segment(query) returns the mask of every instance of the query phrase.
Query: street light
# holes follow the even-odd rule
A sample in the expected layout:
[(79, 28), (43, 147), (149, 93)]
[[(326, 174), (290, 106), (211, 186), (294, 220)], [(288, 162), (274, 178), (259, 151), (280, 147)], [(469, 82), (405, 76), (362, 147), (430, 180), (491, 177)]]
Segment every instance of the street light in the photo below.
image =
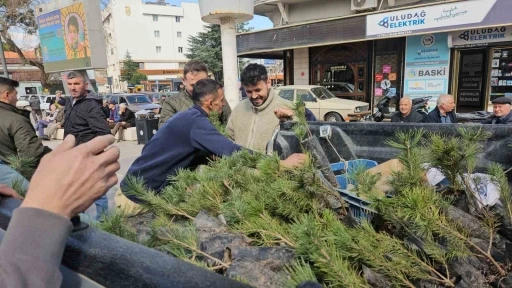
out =
[(215, 24), (220, 24), (221, 33), (224, 85), (224, 91), (226, 99), (233, 109), (240, 101), (238, 85), (238, 61), (236, 45), (236, 24), (244, 22), (252, 19), (254, 12), (254, 0), (227, 0), (221, 1), (203, 0), (199, 0), (199, 4), (202, 18), (204, 22)]

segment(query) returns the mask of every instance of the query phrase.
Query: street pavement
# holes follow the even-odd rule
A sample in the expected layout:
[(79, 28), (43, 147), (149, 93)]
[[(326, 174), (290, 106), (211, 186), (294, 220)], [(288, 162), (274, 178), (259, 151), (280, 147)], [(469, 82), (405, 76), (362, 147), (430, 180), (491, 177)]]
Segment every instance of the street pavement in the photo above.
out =
[[(119, 182), (123, 179), (131, 165), (138, 156), (140, 156), (142, 149), (144, 145), (138, 145), (136, 141), (124, 141), (122, 142), (116, 143), (112, 146), (116, 146), (120, 148), (120, 157), (119, 161), (121, 167), (117, 174), (119, 180), (118, 184), (108, 191), (107, 195), (109, 202), (109, 209), (115, 208), (115, 204), (114, 197), (116, 192), (119, 187)], [(53, 149), (62, 143), (62, 140), (54, 140), (50, 141), (43, 141), (43, 144)], [(85, 212), (91, 217), (95, 217), (96, 213), (96, 208), (94, 204)]]

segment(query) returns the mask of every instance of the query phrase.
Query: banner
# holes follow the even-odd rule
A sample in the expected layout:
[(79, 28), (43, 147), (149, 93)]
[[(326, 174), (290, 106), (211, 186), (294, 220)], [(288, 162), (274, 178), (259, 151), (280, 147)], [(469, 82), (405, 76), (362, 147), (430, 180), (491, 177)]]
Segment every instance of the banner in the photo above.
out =
[(448, 33), (437, 33), (435, 34), (429, 34), (407, 37), (406, 52), (406, 59), (404, 75), (404, 96), (412, 98), (432, 96), (429, 102), (429, 111), (435, 108), (437, 99), (439, 95), (448, 93), (450, 58), (450, 49), (448, 46)]
[(452, 32), (450, 34), (451, 39), (452, 47), (476, 47), (487, 46), (492, 43), (492, 44), (496, 44), (506, 42), (512, 42), (512, 26), (500, 26), (496, 27), (474, 29), (470, 29)]
[(476, 0), (472, 1), (466, 1), (408, 9), (386, 13), (372, 14), (367, 16), (367, 38), (378, 37), (387, 37), (401, 35), (405, 35), (417, 32), (437, 31), (463, 25), (482, 23), (498, 0)]

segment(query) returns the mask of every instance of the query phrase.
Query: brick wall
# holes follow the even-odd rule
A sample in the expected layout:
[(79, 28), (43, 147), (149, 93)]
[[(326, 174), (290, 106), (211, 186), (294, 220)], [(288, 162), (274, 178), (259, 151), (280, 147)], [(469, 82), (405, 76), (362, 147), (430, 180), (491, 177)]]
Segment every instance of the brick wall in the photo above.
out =
[(294, 55), (293, 53), (294, 59), (294, 85), (309, 85), (309, 48), (301, 48), (297, 49), (294, 49)]

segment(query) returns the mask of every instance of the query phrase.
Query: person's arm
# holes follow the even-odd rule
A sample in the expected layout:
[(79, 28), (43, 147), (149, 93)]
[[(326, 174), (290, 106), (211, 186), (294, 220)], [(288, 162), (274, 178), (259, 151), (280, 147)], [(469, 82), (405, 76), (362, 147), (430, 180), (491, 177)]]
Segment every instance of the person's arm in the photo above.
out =
[(191, 130), (190, 135), (192, 146), (195, 148), (207, 151), (213, 154), (220, 156), (228, 156), (237, 151), (244, 149), (227, 138), (220, 133), (211, 123), (207, 118), (198, 120)]
[(87, 115), (88, 117), (86, 118), (90, 128), (94, 131), (95, 131), (97, 136), (106, 135), (112, 134), (111, 133), (108, 123), (105, 121), (103, 113), (100, 106), (98, 105), (90, 105)]
[(38, 164), (43, 156), (51, 151), (51, 149), (43, 145), (41, 140), (37, 136), (31, 124), (28, 119), (24, 120), (17, 123), (12, 129), (12, 133), (15, 145), (19, 155), (35, 159)]
[[(97, 199), (108, 191), (118, 180), (115, 173), (119, 170), (119, 147), (106, 148), (115, 141), (112, 135), (98, 137), (78, 147), (74, 147), (76, 142), (74, 136), (70, 135), (51, 153), (43, 158), (33, 177), (26, 198), (19, 208), (15, 210), (4, 238), (0, 245), (0, 287), (60, 287), (62, 283), (62, 276), (59, 270), (65, 246), (66, 240), (72, 229), (70, 218), (87, 209)], [(70, 175), (63, 179), (62, 175)]]
[[(59, 269), (65, 246), (66, 240), (72, 229), (72, 225), (69, 219), (50, 212), (35, 208), (19, 208), (14, 211), (5, 236), (0, 245), (0, 287), (60, 287), (62, 280), (62, 276)], [(53, 199), (49, 199), (46, 201), (53, 201)]]
[(305, 111), (305, 116), (307, 121), (317, 121), (316, 117), (315, 116), (312, 112), (312, 111), (306, 108)]

